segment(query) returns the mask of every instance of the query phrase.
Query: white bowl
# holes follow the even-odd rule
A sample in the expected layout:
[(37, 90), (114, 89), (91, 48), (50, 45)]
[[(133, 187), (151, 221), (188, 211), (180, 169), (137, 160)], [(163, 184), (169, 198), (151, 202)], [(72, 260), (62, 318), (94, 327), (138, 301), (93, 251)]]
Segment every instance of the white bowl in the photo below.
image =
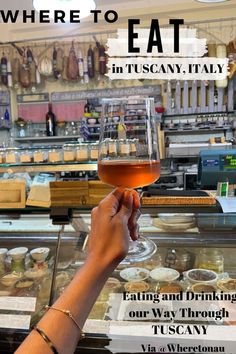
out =
[(170, 282), (174, 281), (178, 279), (180, 275), (180, 273), (174, 269), (165, 267), (160, 267), (152, 270), (150, 273), (151, 278), (157, 281), (164, 282)]
[(24, 247), (18, 247), (13, 249), (12, 249), (8, 251), (8, 255), (14, 260), (19, 260), (24, 259), (25, 256), (28, 251), (28, 248)]
[(87, 121), (89, 125), (93, 125), (96, 124), (97, 120), (94, 118), (89, 118)]
[(46, 258), (47, 258), (50, 251), (50, 249), (46, 247), (39, 247), (41, 248), (37, 248), (30, 251), (30, 254), (32, 258), (36, 261), (41, 261), (41, 262), (46, 260)]
[(4, 260), (6, 257), (8, 250), (9, 249), (4, 248), (0, 248), (0, 260)]
[(127, 268), (122, 270), (120, 273), (121, 278), (127, 281), (139, 281), (144, 280), (148, 278), (150, 273), (147, 269), (143, 268), (135, 267), (130, 267), (132, 268)]
[(185, 274), (186, 278), (192, 283), (202, 283), (209, 284), (216, 283), (218, 279), (218, 274), (215, 272), (211, 270), (205, 269), (190, 269), (192, 270), (188, 270)]
[(188, 223), (192, 223), (195, 219), (193, 214), (158, 214), (159, 219), (168, 224), (177, 224)]

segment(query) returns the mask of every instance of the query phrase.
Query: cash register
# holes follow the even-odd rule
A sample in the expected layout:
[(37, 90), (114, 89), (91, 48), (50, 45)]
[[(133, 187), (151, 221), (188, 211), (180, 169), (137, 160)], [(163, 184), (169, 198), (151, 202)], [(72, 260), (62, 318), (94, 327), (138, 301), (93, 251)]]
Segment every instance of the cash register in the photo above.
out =
[(217, 189), (217, 182), (228, 182), (231, 184), (236, 184), (236, 149), (229, 149), (225, 150), (206, 150), (200, 151), (199, 157), (198, 172), (198, 178), (199, 184), (201, 189)]

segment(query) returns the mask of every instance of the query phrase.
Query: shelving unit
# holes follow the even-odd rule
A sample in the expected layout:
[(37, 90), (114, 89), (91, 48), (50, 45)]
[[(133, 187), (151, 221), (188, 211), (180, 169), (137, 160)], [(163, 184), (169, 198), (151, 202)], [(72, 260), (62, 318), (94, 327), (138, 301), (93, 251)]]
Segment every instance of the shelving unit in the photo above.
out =
[(81, 137), (78, 135), (72, 135), (68, 136), (63, 136), (45, 137), (30, 137), (18, 138), (14, 138), (15, 141), (23, 143), (26, 142), (53, 142), (51, 143), (58, 142), (64, 142), (69, 140), (72, 141), (76, 141)]
[(80, 163), (76, 162), (78, 163), (60, 164), (30, 164), (12, 165), (8, 164), (0, 165), (0, 173), (23, 173), (25, 172), (30, 173), (51, 172), (70, 172), (91, 171), (97, 171), (97, 163), (90, 162), (84, 163)]

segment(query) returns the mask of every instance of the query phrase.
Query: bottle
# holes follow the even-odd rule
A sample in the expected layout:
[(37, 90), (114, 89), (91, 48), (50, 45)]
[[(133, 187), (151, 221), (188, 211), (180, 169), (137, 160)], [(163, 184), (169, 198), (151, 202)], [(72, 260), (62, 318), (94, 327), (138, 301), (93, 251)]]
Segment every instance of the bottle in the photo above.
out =
[(47, 136), (55, 136), (56, 134), (56, 117), (54, 113), (52, 111), (52, 105), (50, 102), (48, 106), (49, 109), (46, 115), (46, 130)]
[(88, 100), (84, 107), (84, 113), (90, 113), (90, 105)]
[(4, 114), (4, 126), (7, 128), (11, 127), (10, 126), (10, 115), (8, 110), (7, 108)]

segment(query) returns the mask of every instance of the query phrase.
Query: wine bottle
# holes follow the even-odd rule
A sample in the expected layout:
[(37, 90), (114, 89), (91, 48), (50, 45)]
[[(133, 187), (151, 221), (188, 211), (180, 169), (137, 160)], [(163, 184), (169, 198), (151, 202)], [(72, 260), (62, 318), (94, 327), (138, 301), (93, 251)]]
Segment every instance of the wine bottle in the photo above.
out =
[(46, 130), (47, 136), (56, 136), (56, 117), (52, 110), (52, 105), (50, 102), (48, 106), (48, 111), (46, 115)]

